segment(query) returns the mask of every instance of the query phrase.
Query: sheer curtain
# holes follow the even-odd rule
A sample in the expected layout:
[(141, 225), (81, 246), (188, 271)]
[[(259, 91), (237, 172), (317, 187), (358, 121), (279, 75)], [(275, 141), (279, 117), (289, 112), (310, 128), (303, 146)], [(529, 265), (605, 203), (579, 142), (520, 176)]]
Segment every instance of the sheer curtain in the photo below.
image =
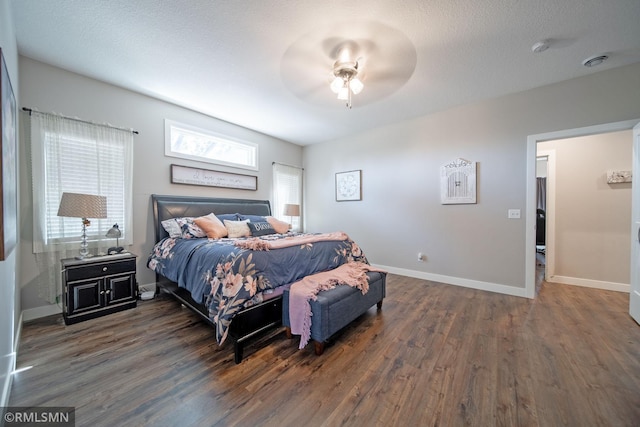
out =
[(117, 222), (122, 233), (120, 245), (130, 245), (133, 240), (132, 229), (132, 193), (133, 135), (131, 131), (90, 123), (46, 113), (32, 112), (30, 116), (31, 168), (33, 203), (33, 250), (39, 271), (37, 280), (40, 296), (51, 303), (58, 302), (61, 291), (60, 260), (78, 255), (82, 230), (82, 218), (57, 217), (57, 213), (62, 193), (67, 192), (107, 196), (107, 219), (89, 219), (92, 223), (86, 228), (90, 252), (94, 254), (105, 254), (109, 246), (115, 246), (115, 240), (106, 238), (105, 233)]
[[(302, 203), (303, 199), (303, 169), (298, 167), (281, 164), (273, 162), (273, 201), (272, 212), (273, 216), (281, 220), (291, 223), (293, 231), (301, 231), (303, 222), (303, 207)], [(284, 214), (285, 204), (296, 204), (300, 206), (300, 217), (290, 217)]]

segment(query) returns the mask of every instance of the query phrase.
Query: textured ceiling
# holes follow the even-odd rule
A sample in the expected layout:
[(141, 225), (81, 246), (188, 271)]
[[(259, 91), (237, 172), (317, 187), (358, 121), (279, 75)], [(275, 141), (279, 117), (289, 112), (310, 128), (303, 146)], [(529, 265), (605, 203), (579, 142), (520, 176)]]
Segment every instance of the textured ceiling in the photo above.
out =
[[(386, 1), (364, 0), (243, 0), (11, 0), (19, 52), (24, 56), (170, 102), (301, 145), (322, 142), (467, 103), (508, 94), (640, 61), (640, 0), (402, 0)], [(355, 97), (350, 111), (328, 88), (328, 76), (335, 58), (330, 57), (338, 43), (354, 40), (362, 49), (370, 72), (363, 77), (365, 89)], [(582, 60), (606, 52), (611, 58), (599, 67), (584, 68)], [(542, 53), (532, 54), (531, 45), (542, 39), (550, 39), (550, 48)]]

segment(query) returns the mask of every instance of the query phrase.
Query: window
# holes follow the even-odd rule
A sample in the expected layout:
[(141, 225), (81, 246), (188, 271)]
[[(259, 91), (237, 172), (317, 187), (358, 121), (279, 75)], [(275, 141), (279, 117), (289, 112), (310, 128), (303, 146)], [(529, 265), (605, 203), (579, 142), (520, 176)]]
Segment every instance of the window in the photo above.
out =
[(258, 170), (258, 145), (253, 143), (230, 138), (213, 132), (165, 119), (165, 155), (175, 157), (254, 170)]
[(87, 229), (87, 236), (90, 243), (105, 240), (107, 231), (117, 222), (122, 233), (120, 243), (132, 244), (132, 175), (133, 135), (131, 131), (123, 130), (42, 113), (34, 112), (31, 118), (32, 164), (34, 218), (34, 253), (58, 251), (75, 247), (79, 244), (82, 231), (82, 221), (78, 218), (57, 217), (57, 213), (62, 193), (67, 192), (101, 195), (107, 197), (107, 219), (89, 219), (91, 224)]
[(294, 217), (285, 214), (285, 205), (290, 204), (299, 205), (300, 216), (303, 212), (302, 200), (303, 200), (303, 168), (280, 164), (273, 162), (273, 216), (281, 220), (291, 223), (293, 231), (302, 231), (302, 216)]

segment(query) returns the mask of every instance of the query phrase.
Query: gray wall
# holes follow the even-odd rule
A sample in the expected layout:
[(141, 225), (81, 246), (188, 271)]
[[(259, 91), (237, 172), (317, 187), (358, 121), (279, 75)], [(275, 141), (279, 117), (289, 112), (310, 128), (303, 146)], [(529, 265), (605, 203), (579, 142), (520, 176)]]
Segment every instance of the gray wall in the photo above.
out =
[[(388, 267), (391, 272), (524, 296), (525, 272), (525, 239), (526, 143), (528, 135), (631, 119), (640, 118), (640, 64), (598, 73), (594, 75), (449, 110), (377, 129), (352, 137), (304, 148), (250, 131), (176, 106), (24, 58), (20, 58), (22, 97), (21, 105), (136, 129), (141, 133), (136, 137), (134, 190), (135, 242), (131, 250), (141, 256), (138, 264), (139, 282), (144, 285), (154, 280), (145, 266), (145, 257), (154, 242), (149, 197), (151, 193), (212, 195), (216, 196), (270, 198), (271, 161), (293, 164), (305, 163), (306, 229), (310, 231), (345, 230), (363, 246), (372, 263)], [(169, 184), (169, 163), (203, 166), (198, 163), (166, 158), (163, 153), (163, 121), (165, 117), (189, 123), (260, 143), (259, 191), (253, 192)], [(471, 205), (440, 205), (439, 172), (442, 165), (459, 157), (478, 162), (478, 203)], [(363, 200), (356, 202), (335, 202), (335, 173), (355, 169), (363, 170)], [(23, 261), (20, 272), (23, 308), (37, 307), (43, 303), (29, 284), (33, 261), (30, 245), (22, 246)], [(22, 197), (24, 239), (28, 243), (31, 221), (29, 185), (23, 184)], [(523, 220), (507, 220), (507, 209), (521, 209)], [(417, 252), (426, 254), (425, 261), (418, 261)]]
[[(640, 63), (516, 94), (461, 107), (380, 128), (352, 137), (307, 147), (303, 150), (306, 178), (306, 228), (313, 231), (339, 229), (345, 230), (360, 244), (372, 263), (389, 267), (390, 271), (444, 282), (521, 295), (525, 285), (525, 211), (527, 136), (536, 134), (640, 118)], [(477, 205), (440, 205), (439, 168), (457, 157), (477, 162)], [(334, 192), (335, 172), (361, 169), (363, 174), (363, 201), (336, 202)], [(507, 219), (507, 210), (521, 209), (521, 220)], [(426, 261), (418, 261), (417, 252), (426, 253)]]
[[(8, 402), (9, 390), (11, 383), (11, 373), (15, 366), (15, 359), (14, 346), (20, 325), (19, 318), (21, 312), (16, 272), (19, 259), (19, 252), (16, 247), (6, 260), (0, 262), (0, 388), (0, 406), (5, 406)], [(17, 104), (20, 105), (18, 70), (18, 60), (16, 40), (9, 2), (8, 0), (0, 0), (0, 45), (7, 67)], [(18, 219), (20, 227), (20, 215)]]
[[(20, 66), (22, 97), (21, 106), (37, 109), (44, 112), (55, 112), (100, 123), (107, 123), (139, 131), (139, 135), (135, 136), (133, 197), (134, 235), (134, 245), (128, 249), (138, 255), (138, 282), (142, 285), (155, 283), (155, 276), (146, 266), (146, 260), (154, 242), (153, 222), (150, 198), (151, 194), (176, 194), (244, 198), (271, 199), (272, 161), (295, 165), (302, 165), (302, 147), (215, 119), (205, 115), (32, 60), (20, 56)], [(259, 172), (250, 171), (167, 157), (164, 154), (164, 118), (171, 119), (254, 142), (259, 143)], [(170, 184), (170, 167), (171, 163), (254, 175), (258, 175), (258, 191), (253, 191)], [(38, 295), (37, 287), (34, 282), (35, 260), (32, 253), (31, 236), (32, 220), (30, 179), (26, 170), (22, 177), (22, 212), (24, 220), (23, 233), (24, 243), (21, 254), (24, 260), (20, 270), (23, 309), (32, 309), (46, 304)], [(27, 159), (22, 159), (23, 168), (27, 169)]]
[(554, 248), (550, 255), (554, 257), (554, 276), (561, 276), (563, 282), (580, 282), (584, 280), (630, 285), (630, 257), (631, 239), (630, 235), (632, 191), (630, 183), (608, 184), (606, 174), (607, 170), (632, 170), (632, 130), (624, 131), (538, 143), (538, 150), (552, 151), (555, 158), (555, 174), (551, 185), (555, 182), (555, 201), (549, 205), (554, 207), (555, 229)]

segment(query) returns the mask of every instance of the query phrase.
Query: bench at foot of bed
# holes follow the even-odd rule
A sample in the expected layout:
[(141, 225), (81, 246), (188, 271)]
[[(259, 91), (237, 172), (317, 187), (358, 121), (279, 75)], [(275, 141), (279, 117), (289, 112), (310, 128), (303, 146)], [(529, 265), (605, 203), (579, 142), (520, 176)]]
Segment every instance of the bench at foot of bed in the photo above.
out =
[[(323, 352), (325, 344), (331, 336), (348, 325), (374, 305), (381, 309), (386, 290), (386, 273), (374, 272), (368, 272), (369, 280), (369, 291), (364, 295), (356, 288), (346, 285), (340, 285), (333, 289), (320, 292), (317, 296), (317, 300), (310, 302), (312, 314), (311, 321), (311, 338), (314, 342), (315, 353), (320, 356)], [(288, 338), (292, 337), (290, 326), (289, 309), (289, 289), (283, 292), (282, 315), (282, 323), (286, 328), (286, 333)]]

